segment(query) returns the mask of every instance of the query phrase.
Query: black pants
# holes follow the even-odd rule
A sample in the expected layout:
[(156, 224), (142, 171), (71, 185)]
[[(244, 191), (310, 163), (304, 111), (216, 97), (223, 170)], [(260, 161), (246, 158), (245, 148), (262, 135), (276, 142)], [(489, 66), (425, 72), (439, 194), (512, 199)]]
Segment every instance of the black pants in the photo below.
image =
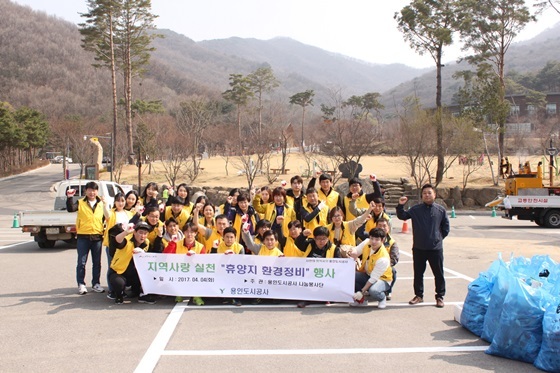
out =
[(423, 277), (426, 269), (426, 262), (428, 262), (435, 278), (435, 297), (443, 299), (445, 292), (445, 283), (443, 265), (443, 250), (423, 250), (413, 249), (414, 286), (414, 292), (416, 296), (423, 297), (424, 291)]
[(125, 271), (121, 274), (117, 274), (114, 270), (110, 269), (109, 278), (112, 290), (116, 294), (122, 294), (124, 291), (126, 286), (131, 286), (132, 293), (136, 296), (141, 293), (141, 284), (139, 279), (138, 274), (134, 265), (131, 260), (131, 262)]

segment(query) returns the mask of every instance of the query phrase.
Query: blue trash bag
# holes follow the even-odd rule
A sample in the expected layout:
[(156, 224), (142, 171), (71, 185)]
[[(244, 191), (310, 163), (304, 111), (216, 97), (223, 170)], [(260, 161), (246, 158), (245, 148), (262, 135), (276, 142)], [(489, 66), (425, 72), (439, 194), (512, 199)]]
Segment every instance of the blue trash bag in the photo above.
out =
[(537, 357), (542, 344), (543, 326), (543, 317), (548, 297), (548, 293), (537, 287), (529, 286), (524, 279), (511, 276), (509, 282), (509, 289), (503, 303), (503, 308), (497, 329), (490, 346), (486, 351), (487, 354), (495, 355), (507, 358), (526, 362), (533, 363)]
[(550, 298), (550, 302), (546, 308), (543, 319), (543, 332), (541, 348), (534, 364), (536, 368), (549, 372), (560, 372), (560, 283), (557, 283), (553, 289)]
[(502, 307), (509, 288), (509, 279), (513, 276), (508, 267), (507, 263), (500, 259), (498, 262), (499, 263), (498, 270), (496, 274), (486, 313), (484, 317), (483, 326), (481, 336), (484, 340), (491, 343), (493, 339), (499, 324), (502, 311)]
[(547, 255), (535, 255), (529, 259), (518, 257), (513, 259), (509, 267), (512, 272), (517, 274), (521, 277), (535, 279), (545, 283), (551, 274), (558, 271), (558, 264)]
[(501, 258), (493, 262), (488, 271), (480, 273), (478, 278), (471, 282), (468, 287), (468, 292), (464, 302), (460, 320), (462, 326), (480, 338), (482, 334), (485, 315), (486, 315), (496, 277), (500, 267), (504, 264)]

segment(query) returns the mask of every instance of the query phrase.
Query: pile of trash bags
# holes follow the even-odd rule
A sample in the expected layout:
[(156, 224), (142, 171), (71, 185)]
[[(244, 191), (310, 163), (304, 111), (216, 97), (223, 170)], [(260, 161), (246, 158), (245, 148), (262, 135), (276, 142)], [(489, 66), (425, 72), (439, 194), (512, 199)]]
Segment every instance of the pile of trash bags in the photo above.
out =
[(535, 364), (536, 368), (549, 372), (560, 372), (560, 266), (548, 256), (538, 255), (529, 259), (524, 257), (512, 257), (509, 262), (505, 262), (500, 255), (487, 271), (482, 273), (469, 285), (460, 320), (462, 326), (491, 344), (485, 353)]

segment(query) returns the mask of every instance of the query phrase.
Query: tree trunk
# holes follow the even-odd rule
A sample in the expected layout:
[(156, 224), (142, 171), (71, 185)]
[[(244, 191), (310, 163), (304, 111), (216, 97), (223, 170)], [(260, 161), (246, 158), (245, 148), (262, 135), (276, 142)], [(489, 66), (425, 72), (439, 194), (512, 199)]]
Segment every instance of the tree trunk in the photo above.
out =
[(441, 49), (438, 53), (437, 69), (436, 74), (436, 106), (437, 110), (436, 115), (436, 121), (437, 151), (437, 161), (436, 182), (436, 186), (443, 181), (443, 177), (445, 161), (444, 157), (443, 138), (442, 104), (441, 101), (442, 90), (441, 81), (441, 68), (442, 70), (441, 57), (442, 54)]

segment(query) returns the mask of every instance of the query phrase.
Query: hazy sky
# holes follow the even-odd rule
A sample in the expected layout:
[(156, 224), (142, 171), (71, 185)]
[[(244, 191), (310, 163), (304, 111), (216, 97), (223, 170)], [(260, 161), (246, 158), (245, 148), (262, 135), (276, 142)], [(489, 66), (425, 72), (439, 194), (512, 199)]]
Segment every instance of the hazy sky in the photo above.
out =
[[(246, 38), (268, 39), (278, 36), (290, 37), (303, 43), (371, 62), (380, 64), (401, 63), (416, 67), (432, 67), (434, 63), (430, 56), (420, 56), (411, 50), (396, 27), (396, 23), (392, 16), (411, 1), (409, 0), (257, 0), (152, 0), (152, 12), (160, 17), (156, 19), (156, 27), (169, 29), (182, 34), (196, 41), (227, 38), (235, 36)], [(74, 23), (84, 22), (78, 14), (87, 11), (85, 0), (12, 0), (38, 10), (42, 10)], [(518, 37), (516, 41), (528, 39), (560, 21), (560, 14), (550, 11), (536, 22), (528, 26)], [(461, 55), (458, 46), (448, 50), (444, 55), (444, 63), (453, 60)]]

